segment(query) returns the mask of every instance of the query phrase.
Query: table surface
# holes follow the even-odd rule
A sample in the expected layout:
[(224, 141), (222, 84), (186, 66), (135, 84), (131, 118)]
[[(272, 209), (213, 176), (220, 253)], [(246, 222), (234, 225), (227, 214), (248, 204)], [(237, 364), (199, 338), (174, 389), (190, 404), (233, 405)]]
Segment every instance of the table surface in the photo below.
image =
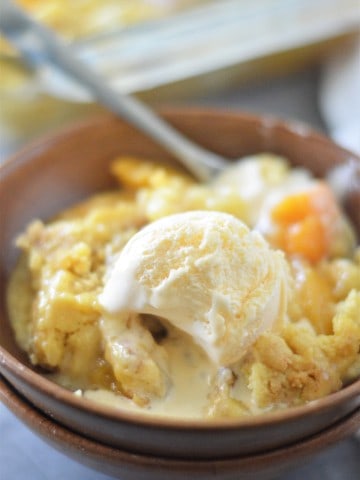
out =
[[(189, 99), (186, 104), (242, 110), (259, 113), (266, 113), (286, 118), (305, 122), (319, 130), (327, 131), (317, 107), (318, 98), (319, 78), (318, 71), (312, 70), (275, 79), (260, 81), (251, 86), (235, 88), (206, 96)], [(4, 406), (0, 404), (0, 478), (12, 480), (76, 480), (80, 479), (95, 480), (105, 480), (111, 477), (93, 471), (69, 459), (48, 446), (25, 427)], [(309, 463), (278, 478), (277, 480), (341, 480), (355, 480), (360, 478), (360, 441), (353, 437), (337, 444), (319, 455)], [(20, 134), (16, 146), (20, 146), (24, 141)], [(0, 125), (0, 129), (9, 127)]]

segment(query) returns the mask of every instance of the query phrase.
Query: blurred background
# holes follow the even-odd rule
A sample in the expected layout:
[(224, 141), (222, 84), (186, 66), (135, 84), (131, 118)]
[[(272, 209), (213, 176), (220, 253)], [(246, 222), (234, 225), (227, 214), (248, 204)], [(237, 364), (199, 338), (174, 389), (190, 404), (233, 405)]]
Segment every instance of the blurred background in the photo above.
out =
[[(79, 57), (95, 68), (120, 92), (135, 94), (153, 107), (173, 105), (210, 106), (270, 114), (307, 123), (330, 134), (339, 142), (353, 150), (360, 150), (360, 50), (359, 46), (360, 0), (17, 0), (18, 4), (28, 11), (34, 18), (54, 29), (71, 46)], [(0, 155), (3, 160), (29, 140), (69, 123), (97, 113), (102, 110), (83, 89), (54, 71), (44, 69), (36, 73), (27, 68), (4, 38), (0, 38)]]

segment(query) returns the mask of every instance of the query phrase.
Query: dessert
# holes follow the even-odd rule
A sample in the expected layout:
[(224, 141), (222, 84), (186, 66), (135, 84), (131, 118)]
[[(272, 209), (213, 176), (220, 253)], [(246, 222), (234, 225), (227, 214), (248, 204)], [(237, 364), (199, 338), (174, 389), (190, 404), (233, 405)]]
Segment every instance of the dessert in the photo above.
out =
[(360, 375), (360, 249), (356, 247), (354, 233), (329, 186), (303, 170), (290, 168), (284, 159), (265, 154), (244, 159), (230, 175), (226, 173), (211, 184), (201, 185), (186, 175), (155, 162), (123, 157), (115, 160), (111, 168), (122, 189), (99, 194), (60, 213), (48, 223), (35, 219), (18, 238), (17, 243), (23, 252), (9, 284), (8, 309), (17, 341), (42, 373), (75, 393), (115, 407), (156, 414), (206, 418), (235, 417), (258, 414), (305, 404), (336, 391)]
[(272, 250), (262, 237), (255, 231), (251, 232), (243, 222), (228, 214), (217, 212), (192, 211), (165, 217), (152, 223), (138, 232), (127, 244), (120, 254), (105, 285), (100, 301), (106, 313), (114, 315), (132, 312), (155, 315), (166, 320), (174, 327), (189, 334), (217, 366), (226, 366), (239, 361), (262, 332), (272, 329), (274, 323), (283, 321), (286, 312), (288, 282), (287, 265), (281, 252)]

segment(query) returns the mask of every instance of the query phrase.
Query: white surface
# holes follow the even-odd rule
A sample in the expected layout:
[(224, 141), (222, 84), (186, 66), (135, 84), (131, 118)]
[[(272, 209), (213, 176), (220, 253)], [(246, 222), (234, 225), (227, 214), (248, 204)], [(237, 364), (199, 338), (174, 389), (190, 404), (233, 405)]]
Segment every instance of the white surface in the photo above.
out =
[[(14, 417), (4, 406), (0, 405), (0, 480), (83, 480), (105, 480), (110, 477), (92, 471), (76, 463), (49, 447), (35, 436)], [(314, 71), (266, 82), (259, 85), (231, 91), (207, 98), (200, 98), (195, 101), (197, 105), (214, 106), (230, 109), (239, 109), (257, 112), (269, 113), (290, 119), (303, 121), (319, 129), (324, 128), (317, 106), (318, 72)], [(276, 480), (355, 480), (360, 478), (360, 443), (353, 438), (337, 445), (322, 454), (310, 463)]]
[(320, 90), (320, 108), (324, 117), (327, 121), (331, 135), (336, 140), (347, 148), (360, 154), (360, 43), (360, 38), (358, 42), (330, 57), (324, 65)]

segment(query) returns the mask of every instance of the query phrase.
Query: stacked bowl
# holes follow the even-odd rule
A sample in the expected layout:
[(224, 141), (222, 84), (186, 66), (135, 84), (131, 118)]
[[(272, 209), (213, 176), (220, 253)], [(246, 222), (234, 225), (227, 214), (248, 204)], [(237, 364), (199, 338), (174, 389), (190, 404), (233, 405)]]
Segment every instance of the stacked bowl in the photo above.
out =
[[(113, 181), (108, 172), (108, 165), (119, 154), (161, 159), (173, 165), (176, 161), (157, 145), (127, 124), (111, 116), (101, 116), (53, 135), (25, 148), (2, 166), (0, 196), (2, 208), (0, 235), (1, 302), (0, 331), (0, 396), (4, 403), (27, 425), (52, 445), (81, 462), (122, 479), (158, 479), (217, 478), (225, 480), (255, 478), (270, 479), (360, 428), (360, 379), (326, 397), (303, 406), (245, 419), (200, 420), (157, 417), (111, 408), (77, 396), (46, 378), (32, 365), (16, 343), (11, 329), (6, 307), (6, 285), (17, 256), (14, 238), (33, 217), (46, 219), (60, 210), (93, 193), (113, 187)], [(237, 158), (265, 151), (285, 156), (294, 165), (304, 166), (318, 176), (324, 176), (328, 170), (349, 160), (360, 162), (359, 158), (302, 125), (239, 113), (197, 110), (163, 111), (164, 117), (182, 132), (209, 149), (229, 158)], [(355, 190), (349, 192), (345, 205), (356, 229), (360, 234), (360, 193)]]

